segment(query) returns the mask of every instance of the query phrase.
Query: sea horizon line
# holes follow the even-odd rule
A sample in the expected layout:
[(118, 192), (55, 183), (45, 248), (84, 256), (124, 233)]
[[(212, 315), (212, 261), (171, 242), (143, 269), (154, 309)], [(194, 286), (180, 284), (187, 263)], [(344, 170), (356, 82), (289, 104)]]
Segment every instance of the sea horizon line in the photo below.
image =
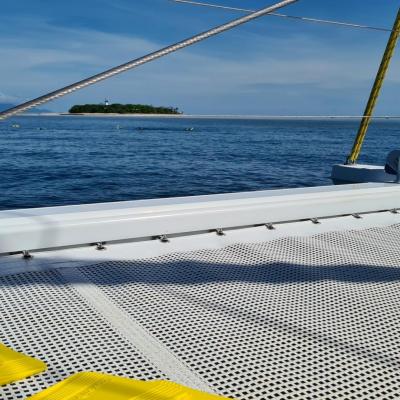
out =
[[(72, 117), (88, 117), (111, 118), (172, 118), (176, 119), (193, 118), (203, 118), (226, 119), (361, 119), (367, 117), (360, 115), (270, 115), (248, 114), (138, 114), (125, 114), (103, 113), (84, 113), (74, 114), (66, 112), (46, 112), (42, 113), (28, 113), (22, 114), (19, 116), (50, 117), (63, 117), (67, 116)], [(373, 119), (400, 119), (400, 116), (380, 115), (370, 117)]]

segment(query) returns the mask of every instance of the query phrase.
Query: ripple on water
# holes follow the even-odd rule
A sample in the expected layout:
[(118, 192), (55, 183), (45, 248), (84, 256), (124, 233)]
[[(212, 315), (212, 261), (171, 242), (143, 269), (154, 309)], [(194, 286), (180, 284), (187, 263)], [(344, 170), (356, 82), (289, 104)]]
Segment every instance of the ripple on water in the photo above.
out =
[[(331, 184), (329, 177), (332, 164), (344, 161), (351, 146), (357, 127), (357, 121), (321, 120), (291, 120), (160, 119), (39, 117), (21, 117), (0, 123), (0, 168), (2, 175), (0, 182), (0, 209), (7, 209), (178, 196), (232, 192), (278, 188), (325, 185)], [(365, 143), (362, 161), (382, 164), (389, 150), (399, 147), (399, 135), (400, 121), (377, 121), (373, 125)], [(19, 125), (18, 130), (11, 125)]]

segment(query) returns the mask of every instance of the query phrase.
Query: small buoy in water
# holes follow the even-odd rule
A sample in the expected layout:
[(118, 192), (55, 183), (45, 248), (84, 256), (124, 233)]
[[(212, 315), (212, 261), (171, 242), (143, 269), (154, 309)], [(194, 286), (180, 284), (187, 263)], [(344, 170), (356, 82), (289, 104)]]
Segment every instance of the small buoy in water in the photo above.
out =
[(121, 127), (118, 123), (118, 125), (116, 125), (116, 129), (119, 130), (121, 129)]
[(192, 127), (190, 128), (186, 128), (185, 131), (190, 132), (194, 131), (194, 128)]
[(14, 124), (13, 123), (12, 128), (20, 128), (20, 125), (18, 124)]

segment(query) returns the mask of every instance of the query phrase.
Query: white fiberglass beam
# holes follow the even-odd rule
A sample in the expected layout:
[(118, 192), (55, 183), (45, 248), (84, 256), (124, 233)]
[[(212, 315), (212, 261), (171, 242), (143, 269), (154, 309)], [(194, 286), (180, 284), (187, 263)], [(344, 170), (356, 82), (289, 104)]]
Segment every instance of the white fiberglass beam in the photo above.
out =
[(61, 97), (99, 82), (157, 59), (207, 39), (268, 14), (276, 10), (299, 1), (300, 0), (284, 0), (234, 20), (169, 46), (147, 55), (131, 61), (75, 83), (42, 96), (7, 110), (0, 113), (0, 120), (26, 111), (30, 109)]
[(8, 253), (86, 245), (92, 243), (123, 241), (177, 235), (236, 228), (273, 223), (279, 223), (316, 218), (322, 218), (400, 209), (400, 184), (368, 184), (277, 190), (257, 192), (138, 201), (22, 210), (0, 211), (0, 255)]

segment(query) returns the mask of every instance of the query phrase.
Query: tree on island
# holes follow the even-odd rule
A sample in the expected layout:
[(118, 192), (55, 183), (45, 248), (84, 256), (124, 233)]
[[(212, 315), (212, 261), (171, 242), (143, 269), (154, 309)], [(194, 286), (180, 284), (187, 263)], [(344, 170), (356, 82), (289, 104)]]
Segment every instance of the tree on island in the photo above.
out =
[(170, 107), (155, 107), (151, 105), (135, 104), (108, 104), (110, 105), (102, 104), (87, 104), (83, 105), (74, 105), (68, 112), (72, 114), (81, 113), (101, 113), (124, 114), (181, 114), (178, 108)]

